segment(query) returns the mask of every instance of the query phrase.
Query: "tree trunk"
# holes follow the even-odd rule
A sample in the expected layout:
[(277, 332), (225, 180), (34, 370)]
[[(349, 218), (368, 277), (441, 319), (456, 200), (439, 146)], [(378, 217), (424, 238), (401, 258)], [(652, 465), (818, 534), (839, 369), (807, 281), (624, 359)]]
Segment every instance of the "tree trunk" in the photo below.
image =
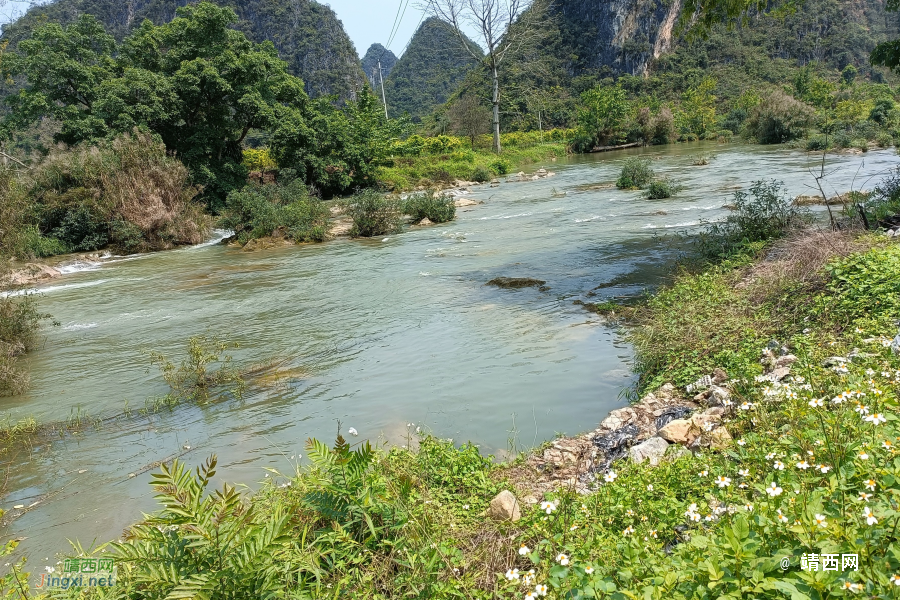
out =
[(499, 79), (496, 64), (492, 64), (493, 93), (492, 97), (493, 111), (493, 121), (492, 125), (493, 133), (493, 143), (495, 153), (500, 154), (501, 150), (500, 139), (499, 106)]

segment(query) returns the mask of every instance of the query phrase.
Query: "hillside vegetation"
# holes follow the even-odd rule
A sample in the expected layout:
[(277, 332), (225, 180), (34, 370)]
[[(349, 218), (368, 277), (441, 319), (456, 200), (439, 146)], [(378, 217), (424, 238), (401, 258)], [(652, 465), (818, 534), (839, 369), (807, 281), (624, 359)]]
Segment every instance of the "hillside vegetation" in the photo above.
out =
[[(303, 79), (308, 94), (312, 97), (335, 95), (342, 99), (355, 99), (365, 82), (355, 48), (332, 9), (313, 0), (216, 0), (217, 4), (233, 9), (238, 17), (233, 26), (255, 42), (271, 41), (288, 67), (288, 72)], [(177, 8), (188, 4), (188, 0), (130, 0), (119, 2), (104, 0), (57, 0), (29, 8), (24, 16), (3, 28), (3, 39), (9, 40), (13, 49), (43, 23), (52, 22), (67, 24), (76, 21), (83, 13), (95, 16), (115, 39), (121, 41), (147, 18), (157, 25), (169, 22), (175, 17)]]
[[(385, 78), (385, 92), (390, 116), (396, 117), (408, 113), (414, 120), (418, 120), (448, 99), (468, 72), (476, 65), (476, 60), (462, 47), (461, 42), (449, 26), (434, 17), (424, 20), (410, 41), (408, 47), (391, 71), (390, 76)], [(472, 42), (467, 40), (467, 44), (480, 55), (482, 51)]]

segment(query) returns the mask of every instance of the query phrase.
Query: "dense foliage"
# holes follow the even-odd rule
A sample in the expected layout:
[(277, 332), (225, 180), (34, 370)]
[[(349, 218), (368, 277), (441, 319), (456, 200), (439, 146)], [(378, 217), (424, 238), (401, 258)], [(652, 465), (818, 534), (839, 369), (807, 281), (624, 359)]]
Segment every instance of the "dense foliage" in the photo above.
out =
[(418, 223), (426, 218), (433, 223), (443, 223), (452, 220), (455, 216), (456, 210), (455, 201), (452, 195), (429, 190), (411, 194), (403, 201), (403, 212), (410, 217), (411, 222)]
[(191, 183), (188, 171), (179, 161), (167, 155), (164, 145), (150, 134), (135, 131), (95, 145), (83, 144), (68, 150), (55, 150), (27, 171), (4, 171), (0, 191), (5, 207), (0, 216), (0, 254), (23, 258), (38, 257), (67, 252), (88, 251), (110, 246), (124, 252), (166, 249), (176, 245), (200, 243), (208, 231), (210, 222), (194, 199), (198, 191)]
[(252, 239), (275, 235), (298, 242), (322, 241), (326, 238), (329, 210), (319, 199), (310, 197), (307, 188), (300, 179), (285, 180), (285, 176), (279, 183), (257, 184), (250, 184), (229, 194), (223, 214), (222, 225), (234, 231), (237, 242), (243, 244)]
[(384, 195), (372, 190), (368, 190), (354, 194), (342, 202), (343, 211), (351, 218), (353, 223), (349, 234), (354, 237), (369, 237), (397, 233), (401, 230), (402, 222), (403, 207), (399, 198)]
[[(308, 94), (313, 97), (336, 95), (341, 101), (352, 100), (365, 84), (354, 47), (333, 10), (324, 4), (308, 0), (215, 0), (216, 4), (230, 8), (236, 13), (237, 19), (232, 26), (256, 43), (271, 41), (287, 65), (288, 72), (302, 79)], [(11, 42), (13, 48), (43, 24), (50, 22), (65, 25), (75, 22), (82, 14), (94, 15), (117, 41), (121, 41), (146, 19), (158, 25), (171, 21), (176, 15), (176, 9), (186, 3), (181, 0), (145, 0), (126, 2), (110, 2), (106, 0), (57, 0), (32, 6), (23, 17), (3, 28), (3, 38)]]

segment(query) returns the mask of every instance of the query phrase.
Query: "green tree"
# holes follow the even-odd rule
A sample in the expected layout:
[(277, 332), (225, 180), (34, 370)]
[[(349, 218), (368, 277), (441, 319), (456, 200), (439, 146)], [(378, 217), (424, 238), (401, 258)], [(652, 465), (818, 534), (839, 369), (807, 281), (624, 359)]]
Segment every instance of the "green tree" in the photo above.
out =
[(345, 192), (358, 187), (369, 187), (375, 183), (376, 170), (388, 156), (390, 143), (403, 133), (407, 121), (400, 119), (389, 120), (385, 118), (381, 104), (368, 89), (364, 88), (356, 102), (348, 102), (341, 111), (324, 99), (313, 102), (304, 110), (294, 107), (279, 110), (279, 125), (273, 132), (271, 147), (280, 168), (292, 168), (298, 176), (315, 185), (323, 195), (329, 196)]
[(627, 99), (627, 93), (619, 86), (605, 86), (599, 85), (581, 94), (581, 106), (578, 112), (578, 136), (582, 146), (618, 142), (623, 134), (623, 127), (630, 110), (630, 105)]
[(147, 20), (118, 47), (96, 19), (86, 14), (67, 28), (52, 23), (37, 29), (32, 39), (22, 42), (10, 70), (13, 75), (23, 75), (28, 85), (9, 100), (13, 110), (5, 124), (7, 131), (49, 116), (61, 122), (62, 128), (56, 139), (69, 144), (102, 138), (144, 125), (160, 135), (169, 151), (173, 152), (189, 167), (194, 183), (203, 187), (206, 201), (214, 209), (220, 208), (228, 192), (245, 184), (246, 170), (242, 163), (241, 143), (252, 129), (273, 129), (284, 109), (303, 110), (309, 102), (300, 79), (289, 75), (271, 43), (255, 44), (230, 27), (238, 20), (232, 9), (204, 2), (179, 8), (175, 20), (158, 27)]
[(709, 132), (714, 131), (716, 123), (715, 97), (712, 93), (716, 86), (716, 79), (707, 76), (700, 84), (687, 90), (682, 96), (680, 127), (683, 133), (693, 133), (701, 137)]

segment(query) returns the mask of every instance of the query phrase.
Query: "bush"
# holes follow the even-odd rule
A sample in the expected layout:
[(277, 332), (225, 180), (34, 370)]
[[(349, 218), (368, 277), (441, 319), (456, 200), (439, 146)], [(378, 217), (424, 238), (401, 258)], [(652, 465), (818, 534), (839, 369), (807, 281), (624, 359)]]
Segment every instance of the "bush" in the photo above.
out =
[(242, 164), (246, 167), (248, 171), (255, 172), (260, 172), (273, 170), (277, 168), (277, 164), (269, 149), (270, 148), (248, 148), (243, 151), (243, 159)]
[(672, 183), (669, 179), (664, 178), (653, 181), (648, 188), (648, 199), (662, 199), (669, 198), (680, 191), (681, 187)]
[(725, 258), (759, 242), (764, 242), (782, 237), (791, 230), (809, 222), (809, 214), (805, 209), (795, 206), (792, 197), (787, 194), (783, 183), (772, 180), (754, 182), (748, 192), (736, 191), (732, 203), (736, 207), (724, 222), (712, 224), (694, 240), (703, 255), (709, 258)]
[(856, 138), (851, 141), (850, 147), (860, 150), (863, 152), (868, 152), (868, 141), (863, 138)]
[(816, 135), (806, 140), (805, 149), (810, 152), (817, 151), (822, 151), (827, 150), (829, 144), (827, 136), (823, 135)]
[(852, 147), (852, 142), (850, 136), (844, 131), (839, 131), (834, 134), (833, 139), (833, 146), (837, 149), (843, 149), (847, 148)]
[(743, 108), (735, 108), (730, 110), (721, 123), (721, 129), (733, 131), (731, 132), (740, 131), (743, 127), (744, 123), (749, 115), (747, 110)]
[(479, 165), (474, 168), (470, 177), (471, 180), (477, 182), (481, 183), (489, 181), (493, 178), (494, 174), (485, 165)]
[(164, 145), (151, 135), (137, 131), (94, 146), (82, 145), (67, 150), (56, 149), (27, 173), (17, 174), (15, 185), (6, 185), (6, 198), (17, 196), (16, 188), (26, 191), (29, 199), (27, 203), (18, 202), (22, 231), (34, 226), (48, 242), (31, 239), (24, 244), (14, 244), (17, 253), (28, 251), (36, 255), (48, 252), (93, 250), (110, 245), (127, 252), (165, 249), (178, 245), (200, 243), (209, 229), (209, 221), (200, 205), (192, 202), (199, 190), (191, 185), (189, 172), (181, 162), (167, 155)]
[(504, 175), (508, 173), (512, 167), (511, 163), (507, 160), (503, 158), (498, 158), (490, 163), (489, 167), (494, 174), (499, 175)]
[(748, 130), (753, 137), (761, 144), (772, 144), (783, 143), (803, 136), (813, 114), (813, 110), (806, 104), (797, 100), (781, 91), (776, 90), (765, 96), (762, 100), (752, 111), (747, 122)]
[(652, 129), (652, 144), (668, 144), (677, 142), (677, 135), (673, 112), (667, 107), (662, 107), (659, 112), (651, 121)]
[(392, 197), (387, 197), (373, 190), (367, 190), (356, 194), (342, 203), (344, 210), (353, 219), (353, 225), (349, 234), (354, 237), (368, 237), (389, 234), (399, 232), (402, 226), (402, 209), (400, 200)]
[(900, 166), (892, 171), (876, 185), (873, 191), (865, 200), (863, 204), (864, 209), (868, 215), (873, 215), (877, 221), (893, 215), (900, 213)]
[(723, 142), (730, 142), (734, 134), (732, 130), (727, 129), (723, 129), (716, 132), (715, 137), (718, 141)]
[(625, 160), (620, 176), (616, 183), (616, 187), (620, 189), (644, 189), (653, 179), (654, 174), (651, 165), (651, 160), (644, 158), (633, 157)]
[(17, 395), (26, 391), (29, 386), (29, 377), (27, 371), (19, 368), (17, 362), (19, 356), (24, 354), (33, 348), (37, 341), (37, 336), (41, 322), (50, 316), (37, 311), (34, 295), (29, 294), (19, 297), (0, 297), (0, 397)]
[(452, 195), (429, 191), (410, 194), (403, 203), (403, 212), (410, 216), (411, 223), (417, 223), (427, 218), (434, 223), (443, 223), (452, 220), (455, 216), (456, 206)]
[(329, 210), (322, 202), (309, 196), (307, 189), (301, 180), (293, 179), (286, 183), (268, 184), (250, 183), (243, 188), (229, 193), (221, 225), (234, 231), (240, 244), (244, 244), (253, 239), (275, 235), (288, 238), (297, 242), (323, 241), (326, 235)]
[(885, 132), (881, 132), (876, 135), (875, 141), (879, 148), (887, 148), (893, 145), (893, 137), (889, 133)]

